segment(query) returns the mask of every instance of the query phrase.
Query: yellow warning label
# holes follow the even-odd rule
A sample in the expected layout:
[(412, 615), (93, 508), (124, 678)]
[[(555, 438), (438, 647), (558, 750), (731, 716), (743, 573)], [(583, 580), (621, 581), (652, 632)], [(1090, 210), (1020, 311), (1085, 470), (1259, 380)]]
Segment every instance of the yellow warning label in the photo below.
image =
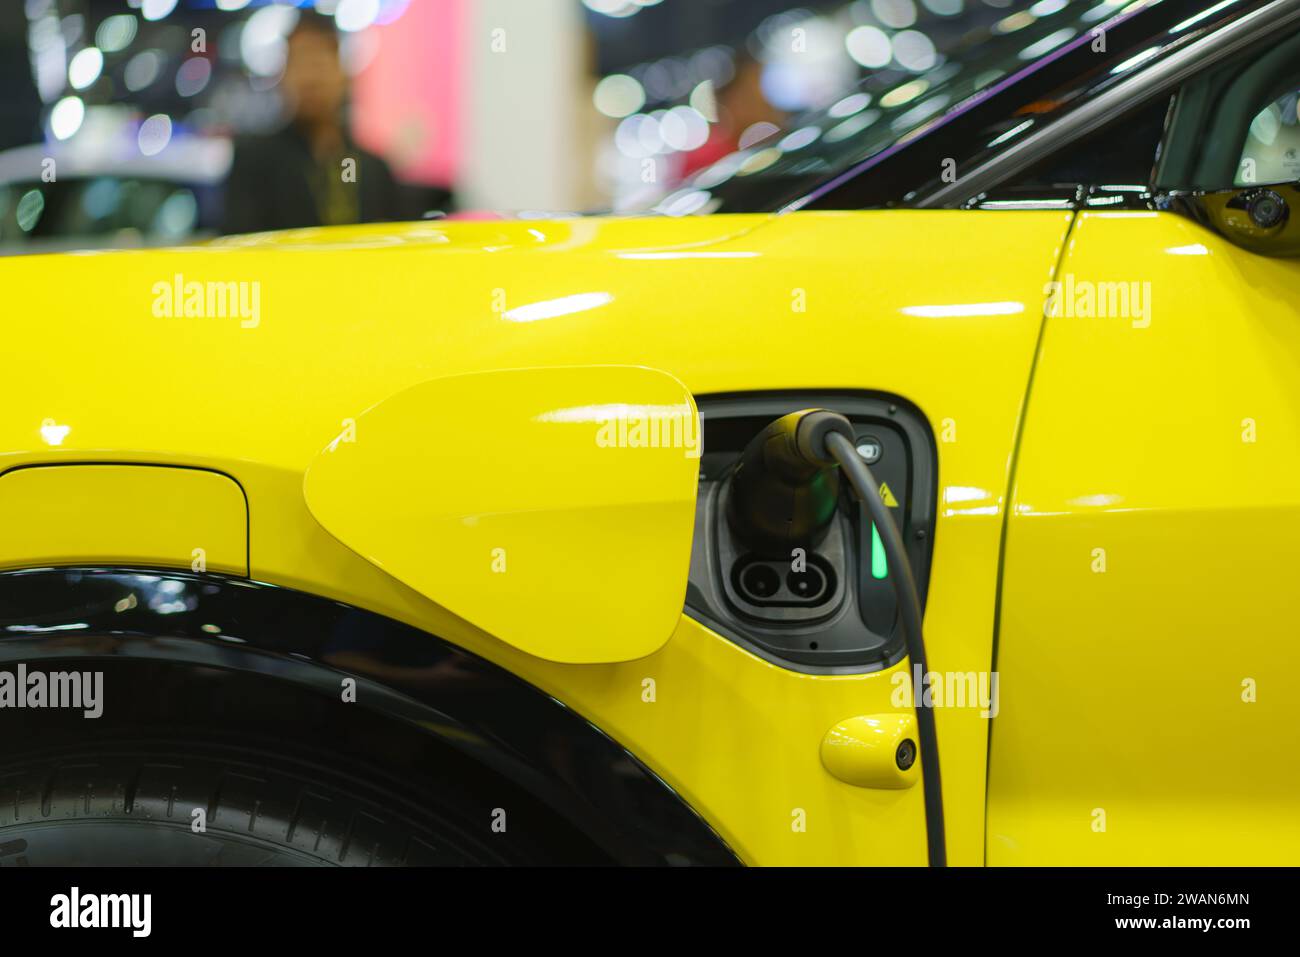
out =
[(880, 496), (886, 507), (898, 507), (899, 504), (896, 498), (886, 483), (882, 482), (879, 489)]

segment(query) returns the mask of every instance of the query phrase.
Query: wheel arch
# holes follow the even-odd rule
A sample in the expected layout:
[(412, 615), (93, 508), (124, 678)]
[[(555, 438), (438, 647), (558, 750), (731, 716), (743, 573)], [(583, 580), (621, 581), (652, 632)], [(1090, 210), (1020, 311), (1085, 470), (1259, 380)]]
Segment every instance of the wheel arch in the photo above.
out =
[[(498, 802), (533, 803), (519, 816), (527, 827), (548, 828), (548, 840), (577, 835), (595, 851), (576, 855), (581, 862), (731, 865), (738, 860), (717, 834), (666, 784), (607, 735), (561, 703), (506, 670), (423, 631), (365, 610), (307, 593), (221, 575), (138, 568), (75, 567), (0, 571), (0, 670), (58, 668), (60, 662), (95, 661), (104, 674), (104, 712), (158, 708), (156, 720), (210, 713), (214, 724), (257, 727), (279, 738), (309, 742), (327, 719), (333, 735), (345, 726), (353, 748), (368, 746), (396, 776), (422, 775), (440, 754), (463, 775), (479, 775)], [(216, 674), (238, 683), (240, 709), (204, 708), (200, 690)], [(154, 695), (150, 688), (166, 675), (168, 695)]]

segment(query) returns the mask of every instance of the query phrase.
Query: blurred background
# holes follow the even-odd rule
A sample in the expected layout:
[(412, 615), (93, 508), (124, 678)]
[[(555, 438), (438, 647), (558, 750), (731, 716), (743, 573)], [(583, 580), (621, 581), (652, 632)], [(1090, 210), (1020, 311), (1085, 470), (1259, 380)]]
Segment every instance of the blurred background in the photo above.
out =
[[(573, 0), (5, 0), (0, 5), (0, 252), (173, 243), (226, 232), (335, 222), (653, 208), (681, 180), (730, 154), (770, 137), (804, 111), (832, 108), (846, 140), (871, 114), (850, 92), (863, 77), (882, 74), (890, 81), (944, 70), (945, 55), (962, 43), (1066, 7), (1061, 0), (853, 0)], [(346, 159), (361, 156), (351, 192), (335, 189), (335, 180), (348, 181)]]

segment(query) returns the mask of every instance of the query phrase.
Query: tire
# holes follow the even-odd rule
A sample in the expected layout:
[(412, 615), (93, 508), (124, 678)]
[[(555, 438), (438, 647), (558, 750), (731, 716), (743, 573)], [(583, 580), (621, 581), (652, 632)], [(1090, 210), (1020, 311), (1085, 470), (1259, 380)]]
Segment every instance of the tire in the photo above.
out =
[(493, 835), (486, 815), (473, 828), (446, 809), (437, 810), (318, 761), (242, 748), (187, 743), (126, 742), (60, 749), (0, 760), (0, 866), (399, 866), (521, 863)]

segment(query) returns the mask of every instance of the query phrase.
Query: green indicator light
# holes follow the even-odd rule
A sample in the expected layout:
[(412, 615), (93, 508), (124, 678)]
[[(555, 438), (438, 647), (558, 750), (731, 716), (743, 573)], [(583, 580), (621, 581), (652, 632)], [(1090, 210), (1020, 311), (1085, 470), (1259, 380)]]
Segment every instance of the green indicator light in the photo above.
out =
[(884, 546), (876, 526), (872, 523), (871, 573), (873, 578), (878, 580), (885, 579), (888, 573), (887, 561)]

